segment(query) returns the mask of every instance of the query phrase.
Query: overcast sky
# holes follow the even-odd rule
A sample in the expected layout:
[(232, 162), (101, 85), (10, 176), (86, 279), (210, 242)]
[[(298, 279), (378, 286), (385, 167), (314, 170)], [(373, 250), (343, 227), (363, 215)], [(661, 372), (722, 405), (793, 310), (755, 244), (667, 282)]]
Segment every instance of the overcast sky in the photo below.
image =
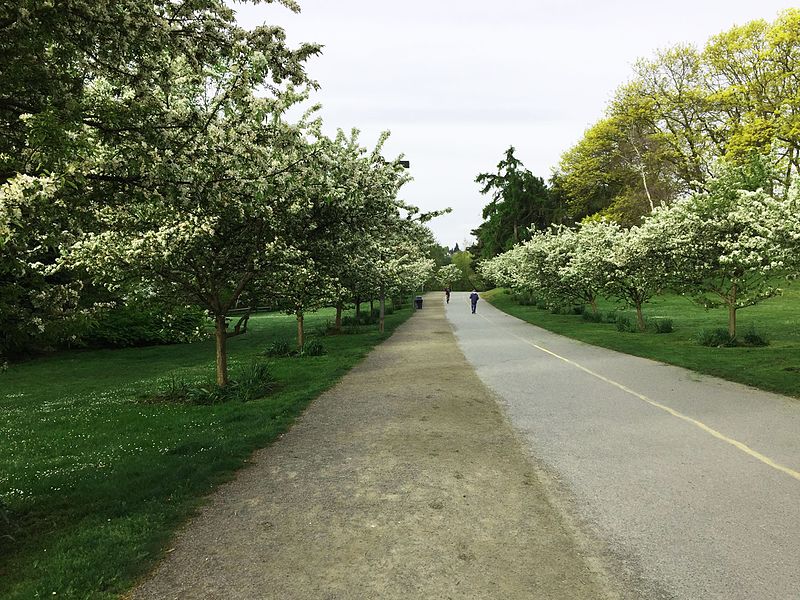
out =
[(579, 140), (586, 128), (600, 118), (615, 89), (629, 79), (634, 60), (677, 43), (692, 43), (701, 47), (710, 36), (756, 18), (771, 20), (792, 3), (774, 0), (677, 0), (654, 2), (643, 0), (496, 0), (490, 1), (462, 0), (299, 0), (303, 11), (297, 15), (279, 6), (234, 4), (241, 24), (248, 28), (264, 22), (284, 26), (291, 44), (307, 41), (324, 44), (323, 56), (310, 60), (308, 71), (322, 86), (313, 99), (322, 103), (326, 133), (358, 126), (364, 143), (370, 147), (383, 129), (393, 132), (384, 154), (391, 158), (402, 152), (410, 162), (414, 180), (403, 189), (402, 198), (426, 210), (451, 207), (453, 212), (430, 223), (440, 243), (450, 246), (470, 239), (469, 232), (479, 224), (481, 210), (487, 201), (473, 180), (478, 173), (493, 170), (510, 144), (517, 148), (517, 157), (533, 172), (547, 180), (562, 154)]

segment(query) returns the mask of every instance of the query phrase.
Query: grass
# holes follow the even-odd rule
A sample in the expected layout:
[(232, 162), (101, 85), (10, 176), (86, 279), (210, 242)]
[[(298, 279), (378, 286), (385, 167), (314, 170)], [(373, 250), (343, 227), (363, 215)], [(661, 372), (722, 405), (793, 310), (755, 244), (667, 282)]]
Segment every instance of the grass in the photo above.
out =
[[(213, 341), (182, 345), (66, 353), (10, 367), (0, 378), (0, 598), (8, 600), (38, 598), (117, 598), (148, 570), (161, 555), (175, 528), (194, 512), (213, 487), (231, 478), (255, 449), (267, 445), (288, 428), (307, 403), (330, 387), (411, 314), (408, 308), (387, 316), (384, 336), (371, 326), (356, 334), (324, 337), (326, 355), (300, 358), (264, 358), (262, 354), (273, 339), (292, 339), (295, 332), (294, 318), (275, 314), (253, 315), (248, 334), (229, 340), (231, 368), (257, 360), (269, 360), (278, 388), (264, 399), (205, 406), (142, 403), (139, 398), (166, 386), (174, 377), (196, 380), (213, 378)], [(307, 331), (324, 326), (333, 316), (329, 310), (306, 317)]]
[[(684, 297), (676, 295), (662, 295), (645, 306), (645, 317), (673, 319), (673, 333), (630, 333), (618, 331), (615, 324), (589, 322), (576, 315), (553, 314), (549, 311), (516, 304), (504, 288), (492, 290), (481, 295), (504, 312), (551, 331), (595, 345), (680, 366), (700, 372), (770, 391), (800, 398), (800, 284), (785, 287), (784, 295), (738, 311), (737, 330), (742, 337), (752, 325), (771, 342), (766, 347), (702, 347), (697, 342), (697, 337), (703, 329), (727, 328), (727, 312), (723, 309), (705, 310)], [(601, 299), (598, 304), (601, 312), (619, 309), (613, 302)], [(634, 322), (633, 311), (624, 311)]]

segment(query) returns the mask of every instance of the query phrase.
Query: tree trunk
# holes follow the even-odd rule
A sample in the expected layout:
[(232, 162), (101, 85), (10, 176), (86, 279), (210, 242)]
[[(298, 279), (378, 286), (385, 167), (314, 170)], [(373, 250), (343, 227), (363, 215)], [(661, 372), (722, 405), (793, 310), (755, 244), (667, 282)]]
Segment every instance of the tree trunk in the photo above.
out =
[(592, 309), (592, 312), (595, 316), (598, 312), (598, 310), (596, 296), (590, 300), (590, 304)]
[(379, 322), (379, 332), (384, 334), (384, 328), (385, 306), (385, 292), (384, 287), (385, 286), (381, 285), (380, 296)]
[(304, 315), (302, 311), (296, 311), (297, 327), (297, 340), (298, 350), (302, 350), (304, 343)]
[(342, 321), (343, 303), (340, 299), (336, 306), (336, 313), (334, 329), (338, 332), (340, 332), (342, 327)]
[(216, 359), (216, 381), (218, 386), (225, 387), (228, 383), (227, 358), (226, 350), (227, 330), (225, 315), (216, 315), (215, 320)]
[(374, 299), (372, 298), (370, 298), (370, 318), (373, 313), (374, 309)]
[(359, 295), (355, 295), (355, 316), (357, 320), (360, 316), (361, 312), (361, 299)]
[(731, 339), (736, 338), (736, 304), (737, 288), (735, 284), (731, 287), (731, 292), (728, 298), (728, 310), (729, 314), (728, 323), (728, 332)]
[(645, 332), (646, 328), (645, 322), (643, 316), (641, 303), (636, 303), (637, 327), (640, 332)]

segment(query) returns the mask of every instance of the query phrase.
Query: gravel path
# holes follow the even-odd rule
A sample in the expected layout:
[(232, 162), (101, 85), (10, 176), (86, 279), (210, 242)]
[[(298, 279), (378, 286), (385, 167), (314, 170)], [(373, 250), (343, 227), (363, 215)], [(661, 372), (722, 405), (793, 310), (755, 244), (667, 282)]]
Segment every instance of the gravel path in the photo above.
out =
[(200, 514), (179, 533), (162, 564), (130, 595), (136, 599), (292, 599), (397, 598), (600, 599), (618, 597), (597, 559), (592, 544), (579, 536), (546, 476), (531, 461), (495, 401), (457, 347), (438, 294), (427, 296), (424, 307), (337, 385), (314, 402), (290, 432), (272, 446), (254, 454), (250, 466), (214, 494)]

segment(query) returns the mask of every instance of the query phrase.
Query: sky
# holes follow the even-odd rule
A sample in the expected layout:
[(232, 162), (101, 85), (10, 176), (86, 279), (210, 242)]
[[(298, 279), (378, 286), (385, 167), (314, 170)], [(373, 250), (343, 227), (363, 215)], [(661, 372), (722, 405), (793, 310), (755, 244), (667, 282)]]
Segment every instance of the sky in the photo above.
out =
[(410, 162), (413, 181), (402, 188), (402, 199), (426, 211), (450, 207), (452, 212), (429, 223), (441, 245), (464, 247), (473, 240), (469, 232), (481, 223), (481, 210), (488, 201), (474, 180), (479, 173), (494, 171), (509, 145), (527, 168), (547, 181), (563, 153), (579, 141), (586, 129), (601, 118), (616, 89), (631, 78), (634, 61), (676, 44), (687, 43), (702, 47), (711, 36), (754, 19), (772, 20), (792, 3), (774, 0), (677, 0), (653, 2), (645, 0), (399, 0), (300, 0), (300, 15), (274, 4), (233, 4), (240, 25), (248, 28), (264, 23), (283, 26), (290, 44), (313, 41), (324, 45), (322, 56), (310, 59), (307, 72), (322, 86), (311, 100), (321, 103), (325, 132), (331, 136), (338, 129), (360, 128), (362, 143), (371, 148), (381, 131), (392, 131), (383, 155), (391, 159), (402, 153)]

